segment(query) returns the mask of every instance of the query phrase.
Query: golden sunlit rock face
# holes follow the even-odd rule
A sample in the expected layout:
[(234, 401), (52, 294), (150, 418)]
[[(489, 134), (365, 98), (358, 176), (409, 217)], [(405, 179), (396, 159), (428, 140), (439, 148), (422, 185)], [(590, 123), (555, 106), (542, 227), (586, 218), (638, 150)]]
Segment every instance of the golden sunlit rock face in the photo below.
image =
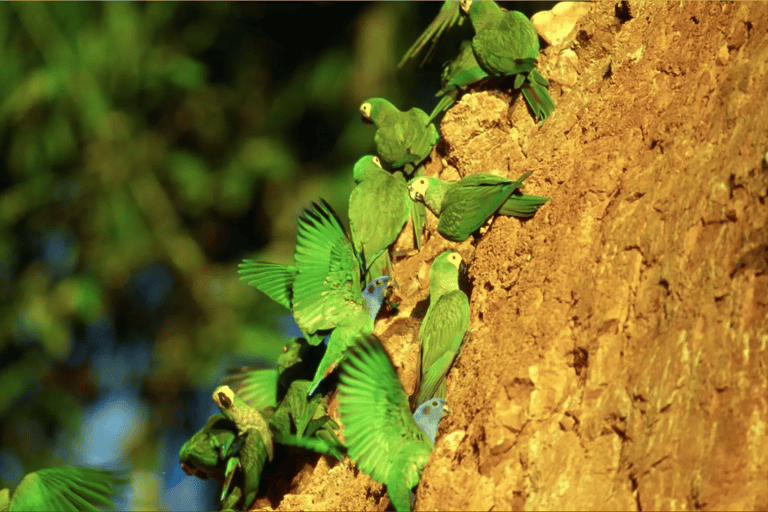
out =
[[(514, 179), (531, 170), (524, 192), (552, 198), (530, 221), (501, 216), (479, 237), (456, 245), (440, 237), (430, 212), (424, 247), (417, 255), (404, 253), (393, 268), (401, 302), (398, 314), (377, 322), (376, 333), (387, 348), (409, 394), (417, 388), (419, 361), (417, 331), (428, 302), (427, 266), (443, 249), (456, 248), (469, 266), (471, 334), (447, 379), (447, 400), (454, 412), (441, 422), (435, 449), (418, 488), (416, 507), (423, 510), (768, 509), (766, 430), (768, 417), (768, 174), (762, 165), (768, 134), (768, 3), (593, 3), (565, 40), (544, 50), (539, 63), (557, 107), (546, 123), (537, 127), (523, 99), (508, 88), (468, 93), (443, 117), (440, 140), (427, 166), (427, 174), (453, 180), (470, 174), (491, 172)], [(333, 466), (322, 460), (295, 477), (290, 495), (281, 501), (257, 500), (257, 508), (385, 510), (389, 503), (385, 490), (347, 463)]]

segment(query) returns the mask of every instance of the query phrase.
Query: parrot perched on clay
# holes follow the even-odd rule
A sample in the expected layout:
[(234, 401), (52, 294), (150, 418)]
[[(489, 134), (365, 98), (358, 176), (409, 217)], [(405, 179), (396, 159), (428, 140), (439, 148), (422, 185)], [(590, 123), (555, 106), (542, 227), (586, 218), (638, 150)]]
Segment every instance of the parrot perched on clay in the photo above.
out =
[(325, 338), (327, 346), (326, 352), (318, 367), (309, 392), (314, 392), (317, 386), (335, 367), (351, 340), (358, 335), (373, 333), (373, 323), (385, 296), (391, 280), (386, 276), (380, 276), (362, 288), (360, 262), (351, 242), (335, 211), (323, 200), (299, 216), (294, 268), (249, 260), (243, 262), (240, 272), (243, 278), (282, 304), (289, 303), (296, 323), (305, 334), (309, 343), (315, 345)]
[(457, 182), (448, 182), (432, 177), (417, 177), (408, 184), (412, 200), (422, 202), (438, 217), (438, 232), (448, 240), (461, 242), (465, 240), (494, 214), (510, 215), (522, 218), (532, 217), (541, 205), (547, 202), (550, 198), (514, 193), (524, 187), (523, 182), (531, 173), (527, 172), (516, 181), (489, 174), (477, 174), (466, 176)]
[(222, 484), (221, 505), (222, 510), (233, 509), (242, 496), (242, 490), (236, 485), (232, 487), (232, 482), (239, 464), (239, 452), (244, 442), (244, 438), (237, 439), (236, 426), (221, 414), (217, 413), (210, 417), (206, 425), (189, 439), (181, 448), (179, 457), (182, 469), (188, 474), (203, 479), (212, 478)]
[(415, 58), (429, 42), (429, 48), (420, 65), (422, 66), (431, 60), (437, 48), (438, 43), (447, 31), (456, 26), (461, 26), (464, 22), (464, 18), (461, 13), (460, 6), (458, 1), (448, 0), (444, 1), (438, 14), (404, 55), (398, 65), (399, 69), (409, 60)]
[(480, 67), (475, 57), (470, 40), (464, 40), (457, 57), (445, 65), (442, 74), (442, 89), (435, 94), (440, 100), (429, 116), (430, 122), (442, 113), (446, 111), (457, 101), (459, 96), (470, 86), (488, 77), (487, 73)]
[(254, 499), (258, 490), (262, 470), (267, 460), (272, 460), (274, 455), (273, 437), (269, 425), (261, 412), (249, 406), (239, 397), (234, 393), (230, 387), (225, 385), (214, 389), (213, 397), (223, 416), (236, 425), (238, 432), (238, 438), (244, 438), (244, 442), (239, 452), (239, 460), (243, 474), (243, 492), (246, 507), (250, 506)]
[(389, 173), (381, 167), (378, 157), (372, 156), (364, 156), (354, 165), (354, 179), (357, 184), (351, 193), (349, 200), (349, 213), (351, 237), (356, 252), (362, 254), (365, 261), (366, 272), (365, 279), (367, 280), (386, 273), (386, 269), (391, 269), (389, 247), (394, 243), (411, 214), (411, 207), (413, 203), (410, 199), (405, 179), (400, 172)]
[(382, 160), (394, 170), (402, 170), (406, 176), (411, 176), (420, 163), (428, 157), (439, 138), (438, 131), (425, 112), (415, 107), (405, 112), (401, 111), (385, 98), (370, 98), (361, 105), (359, 111), (364, 122), (375, 124), (376, 128), (375, 141), (378, 153)]
[(96, 511), (100, 507), (115, 508), (113, 499), (117, 494), (116, 488), (122, 481), (107, 471), (95, 469), (69, 466), (42, 469), (25, 475), (12, 494), (8, 488), (0, 490), (0, 511)]
[(525, 100), (539, 119), (544, 120), (551, 114), (555, 105), (546, 88), (550, 84), (535, 68), (539, 52), (539, 43), (537, 31), (528, 18), (519, 11), (506, 11), (490, 0), (460, 0), (461, 11), (469, 17), (475, 31), (472, 46), (478, 64), (490, 76), (507, 76), (516, 75), (514, 85), (515, 89), (521, 89)]
[(461, 256), (456, 251), (445, 251), (435, 259), (430, 269), (429, 279), (430, 287), (430, 303), (419, 331), (419, 337), (421, 348), (421, 382), (416, 402), (421, 403), (432, 398), (445, 398), (445, 378), (462, 345), (470, 320), (469, 301), (465, 293), (458, 288), (459, 269), (463, 262)]
[[(411, 489), (418, 485), (421, 475), (433, 448), (430, 438), (417, 423), (410, 411), (408, 399), (385, 349), (376, 338), (370, 336), (361, 340), (349, 350), (346, 359), (342, 362), (338, 397), (340, 418), (344, 426), (344, 433), (350, 459), (354, 461), (359, 469), (377, 481), (386, 484), (391, 501), (396, 510), (410, 510), (412, 503)], [(442, 414), (443, 407), (439, 407), (421, 413), (431, 415)], [(437, 422), (421, 420), (421, 424), (430, 429)]]

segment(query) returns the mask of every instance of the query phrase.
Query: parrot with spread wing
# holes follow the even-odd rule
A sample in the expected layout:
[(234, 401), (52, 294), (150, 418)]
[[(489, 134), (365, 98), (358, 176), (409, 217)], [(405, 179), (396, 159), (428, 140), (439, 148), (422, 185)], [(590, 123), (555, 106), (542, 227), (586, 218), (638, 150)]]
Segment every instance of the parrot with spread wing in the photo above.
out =
[(555, 105), (547, 90), (549, 83), (535, 68), (539, 52), (539, 44), (538, 35), (535, 28), (527, 17), (519, 11), (506, 11), (492, 0), (460, 0), (461, 11), (469, 17), (475, 32), (472, 42), (472, 47), (478, 64), (489, 76), (507, 76), (516, 75), (514, 85), (515, 89), (521, 89), (525, 100), (539, 119), (544, 120), (551, 114)]
[(354, 165), (354, 179), (357, 184), (349, 197), (349, 215), (351, 236), (355, 251), (363, 255), (366, 269), (366, 279), (385, 274), (391, 267), (389, 248), (396, 240), (411, 213), (413, 203), (410, 199), (405, 179), (400, 172), (389, 173), (381, 167), (378, 157), (372, 156), (364, 156)]
[(0, 511), (96, 511), (100, 507), (115, 508), (113, 499), (117, 494), (116, 487), (123, 482), (107, 471), (73, 466), (64, 466), (42, 469), (25, 475), (12, 494), (8, 488), (0, 490)]
[(465, 293), (458, 288), (459, 269), (463, 263), (461, 256), (456, 251), (445, 251), (435, 259), (430, 269), (429, 281), (430, 285), (430, 303), (420, 328), (419, 335), (422, 356), (421, 382), (416, 402), (421, 403), (432, 398), (445, 398), (445, 378), (462, 345), (470, 321), (469, 301)]
[(349, 456), (359, 469), (377, 481), (386, 484), (391, 501), (396, 510), (410, 510), (413, 502), (412, 489), (418, 484), (433, 447), (430, 435), (423, 430), (419, 423), (429, 430), (437, 422), (424, 420), (423, 415), (432, 416), (443, 412), (444, 408), (439, 404), (434, 409), (422, 410), (418, 421), (411, 413), (407, 397), (388, 355), (379, 341), (371, 335), (363, 338), (348, 351), (348, 355), (342, 362), (338, 398), (340, 416)]
[(321, 200), (321, 204), (315, 204), (299, 218), (294, 268), (247, 260), (241, 266), (241, 275), (278, 302), (290, 305), (296, 323), (305, 334), (309, 343), (315, 345), (325, 339), (327, 349), (317, 369), (309, 391), (313, 393), (320, 382), (335, 368), (350, 340), (360, 334), (373, 333), (373, 323), (384, 299), (391, 278), (381, 275), (362, 288), (360, 262), (352, 244), (337, 215), (326, 202)]
[(457, 182), (448, 182), (432, 177), (417, 177), (409, 183), (409, 192), (412, 200), (422, 202), (439, 218), (437, 228), (439, 233), (448, 240), (461, 242), (465, 240), (494, 214), (510, 215), (522, 218), (531, 217), (549, 198), (523, 194), (514, 192), (524, 187), (523, 182), (531, 173), (527, 172), (516, 181), (489, 174), (477, 174), (466, 176)]
[(439, 135), (435, 125), (429, 122), (429, 116), (422, 110), (414, 107), (407, 111), (401, 111), (385, 98), (370, 98), (361, 105), (359, 110), (364, 123), (374, 124), (377, 128), (374, 139), (379, 157), (394, 170), (402, 170), (406, 176), (412, 175), (421, 162), (426, 159), (439, 139)]

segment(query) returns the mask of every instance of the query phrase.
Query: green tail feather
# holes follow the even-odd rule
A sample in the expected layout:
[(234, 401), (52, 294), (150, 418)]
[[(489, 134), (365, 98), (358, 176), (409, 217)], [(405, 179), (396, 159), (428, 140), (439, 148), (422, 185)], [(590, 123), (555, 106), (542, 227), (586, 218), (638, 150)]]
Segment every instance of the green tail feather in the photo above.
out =
[(544, 84), (550, 83), (534, 69), (528, 75), (522, 87), (522, 93), (526, 101), (537, 117), (541, 120), (546, 120), (555, 108), (555, 104)]
[(520, 195), (512, 194), (496, 213), (505, 215), (509, 215), (522, 218), (532, 217), (541, 206), (547, 202), (550, 198), (524, 194)]

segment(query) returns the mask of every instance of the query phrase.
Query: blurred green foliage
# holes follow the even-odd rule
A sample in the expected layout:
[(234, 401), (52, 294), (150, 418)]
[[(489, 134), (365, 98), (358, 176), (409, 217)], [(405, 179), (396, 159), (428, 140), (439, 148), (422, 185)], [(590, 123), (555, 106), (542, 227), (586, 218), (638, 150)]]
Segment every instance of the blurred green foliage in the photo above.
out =
[[(437, 4), (393, 3), (0, 3), (0, 332), (0, 457), (16, 457), (26, 472), (67, 461), (80, 449), (75, 440), (87, 407), (110, 390), (135, 387), (142, 404), (142, 428), (127, 438), (124, 461), (141, 487), (161, 485), (146, 476), (164, 471), (163, 457), (176, 458), (178, 451), (161, 447), (164, 430), (183, 427), (190, 434), (206, 421), (190, 411), (189, 391), (201, 389), (207, 397), (228, 366), (246, 361), (274, 362), (285, 340), (281, 307), (238, 280), (235, 265), (246, 256), (292, 263), (297, 215), (312, 201), (323, 196), (345, 217), (354, 161), (373, 150), (373, 129), (361, 125), (356, 109), (367, 97), (385, 96), (402, 108), (432, 108), (439, 83), (439, 55), (430, 71), (395, 70), (400, 57), (439, 8)], [(137, 490), (131, 508), (163, 508), (162, 488)], [(122, 348), (147, 350), (146, 364), (120, 370)], [(109, 353), (117, 368), (94, 367), (94, 359)]]

